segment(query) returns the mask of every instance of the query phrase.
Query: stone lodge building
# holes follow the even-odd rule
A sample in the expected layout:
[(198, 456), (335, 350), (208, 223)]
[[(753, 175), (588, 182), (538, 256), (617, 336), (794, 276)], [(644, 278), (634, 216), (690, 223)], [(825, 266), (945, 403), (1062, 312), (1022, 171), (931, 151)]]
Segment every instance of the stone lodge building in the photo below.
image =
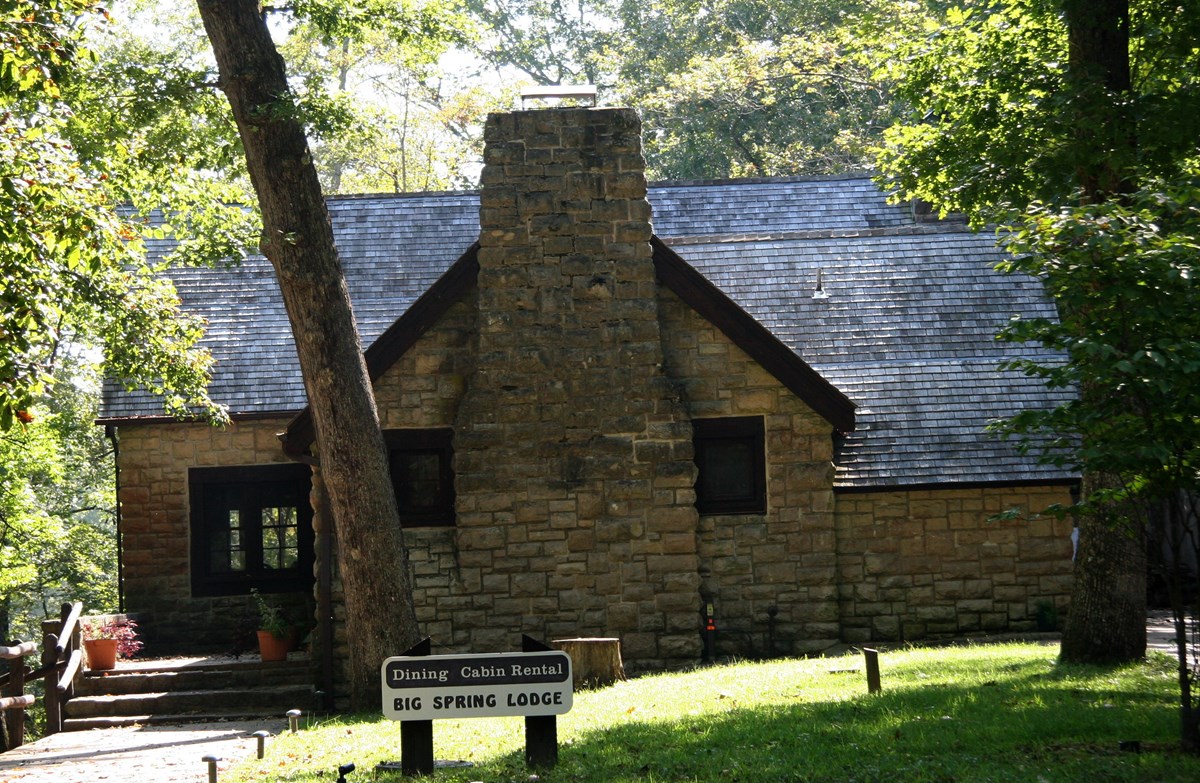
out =
[[(701, 660), (703, 606), (714, 606), (718, 653), (747, 655), (808, 655), (837, 644), (1024, 630), (1066, 608), (1071, 568), (1070, 524), (1047, 517), (994, 520), (1005, 509), (1033, 512), (1069, 500), (1075, 477), (1040, 464), (984, 432), (988, 421), (1052, 401), (1037, 381), (996, 369), (1001, 358), (1041, 349), (997, 343), (993, 335), (1013, 314), (1054, 316), (1036, 280), (995, 273), (995, 240), (956, 223), (915, 219), (909, 207), (890, 205), (867, 176), (653, 184), (645, 183), (638, 116), (629, 109), (528, 110), (489, 117), (481, 192), (332, 197), (329, 206), (389, 446), (422, 627), (440, 653), (517, 650), (522, 632), (537, 637), (616, 636), (631, 670), (679, 667)], [(268, 262), (255, 256), (233, 270), (182, 269), (172, 273), (186, 308), (209, 319), (208, 343), (218, 361), (211, 392), (235, 420), (227, 428), (167, 419), (149, 395), (108, 389), (103, 416), (118, 446), (122, 594), (126, 611), (138, 613), (150, 652), (228, 646), (249, 612), (251, 587), (290, 602), (310, 622), (313, 657), (337, 661), (344, 640), (330, 521), (320, 510), (319, 453), (283, 308)]]

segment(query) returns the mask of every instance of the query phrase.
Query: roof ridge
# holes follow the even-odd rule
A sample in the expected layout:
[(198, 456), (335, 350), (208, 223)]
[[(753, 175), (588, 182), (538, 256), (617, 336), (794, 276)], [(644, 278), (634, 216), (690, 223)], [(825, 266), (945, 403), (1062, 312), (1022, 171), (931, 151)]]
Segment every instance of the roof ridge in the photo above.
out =
[(868, 169), (831, 174), (748, 177), (737, 177), (706, 179), (655, 180), (648, 183), (649, 187), (656, 188), (759, 184), (821, 182), (871, 179), (875, 172)]
[(776, 240), (797, 240), (889, 236), (907, 236), (960, 233), (967, 234), (980, 233), (964, 223), (949, 221), (934, 221), (932, 222), (908, 223), (894, 226), (867, 228), (853, 228), (757, 233), (700, 235), (659, 235), (662, 240), (672, 245), (685, 245), (731, 243)]
[[(731, 186), (761, 184), (788, 184), (812, 182), (828, 182), (862, 180), (872, 180), (875, 172), (866, 169), (832, 174), (748, 177), (743, 177), (653, 180), (646, 184), (651, 188), (676, 188), (718, 186)], [(450, 190), (433, 190), (394, 192), (338, 193), (325, 195), (327, 200), (354, 200), (434, 197), (453, 196), (477, 196), (481, 191), (481, 187)]]
[(394, 192), (350, 193), (326, 194), (326, 201), (380, 200), (378, 201), (403, 199), (456, 197), (473, 196), (478, 197), (481, 191), (477, 188), (475, 189), (448, 190), (442, 191), (430, 190), (426, 191)]

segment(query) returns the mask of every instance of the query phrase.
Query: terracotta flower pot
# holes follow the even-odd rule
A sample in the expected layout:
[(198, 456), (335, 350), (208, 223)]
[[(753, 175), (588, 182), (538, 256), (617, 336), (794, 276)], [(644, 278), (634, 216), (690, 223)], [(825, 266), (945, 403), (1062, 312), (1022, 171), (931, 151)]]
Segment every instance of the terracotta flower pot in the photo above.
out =
[(290, 636), (278, 637), (269, 631), (259, 630), (257, 632), (261, 661), (285, 661), (291, 645)]
[(118, 640), (114, 639), (89, 639), (84, 641), (84, 645), (87, 655), (88, 667), (93, 670), (110, 670), (115, 668), (117, 656)]

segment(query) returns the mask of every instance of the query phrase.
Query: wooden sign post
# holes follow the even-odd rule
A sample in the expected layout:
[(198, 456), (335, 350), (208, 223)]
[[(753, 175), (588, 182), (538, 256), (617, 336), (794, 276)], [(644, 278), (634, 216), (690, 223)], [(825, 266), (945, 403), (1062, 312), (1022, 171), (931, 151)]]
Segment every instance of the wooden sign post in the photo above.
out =
[(527, 636), (523, 642), (524, 652), (471, 655), (429, 655), (431, 645), (428, 637), (402, 656), (387, 658), (381, 668), (384, 716), (401, 722), (401, 769), (405, 775), (430, 774), (433, 770), (432, 723), (434, 719), (506, 716), (526, 716), (526, 761), (532, 767), (552, 767), (557, 761), (556, 716), (570, 711), (573, 695), (571, 658)]

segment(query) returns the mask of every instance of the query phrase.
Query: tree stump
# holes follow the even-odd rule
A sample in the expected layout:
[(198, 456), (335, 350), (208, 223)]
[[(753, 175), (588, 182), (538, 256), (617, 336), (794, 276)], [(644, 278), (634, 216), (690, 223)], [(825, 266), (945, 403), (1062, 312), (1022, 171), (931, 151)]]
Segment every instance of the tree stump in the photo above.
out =
[(572, 660), (573, 684), (574, 689), (601, 687), (625, 679), (620, 649), (620, 640), (616, 638), (576, 638), (555, 640), (551, 642), (551, 646), (568, 654)]

